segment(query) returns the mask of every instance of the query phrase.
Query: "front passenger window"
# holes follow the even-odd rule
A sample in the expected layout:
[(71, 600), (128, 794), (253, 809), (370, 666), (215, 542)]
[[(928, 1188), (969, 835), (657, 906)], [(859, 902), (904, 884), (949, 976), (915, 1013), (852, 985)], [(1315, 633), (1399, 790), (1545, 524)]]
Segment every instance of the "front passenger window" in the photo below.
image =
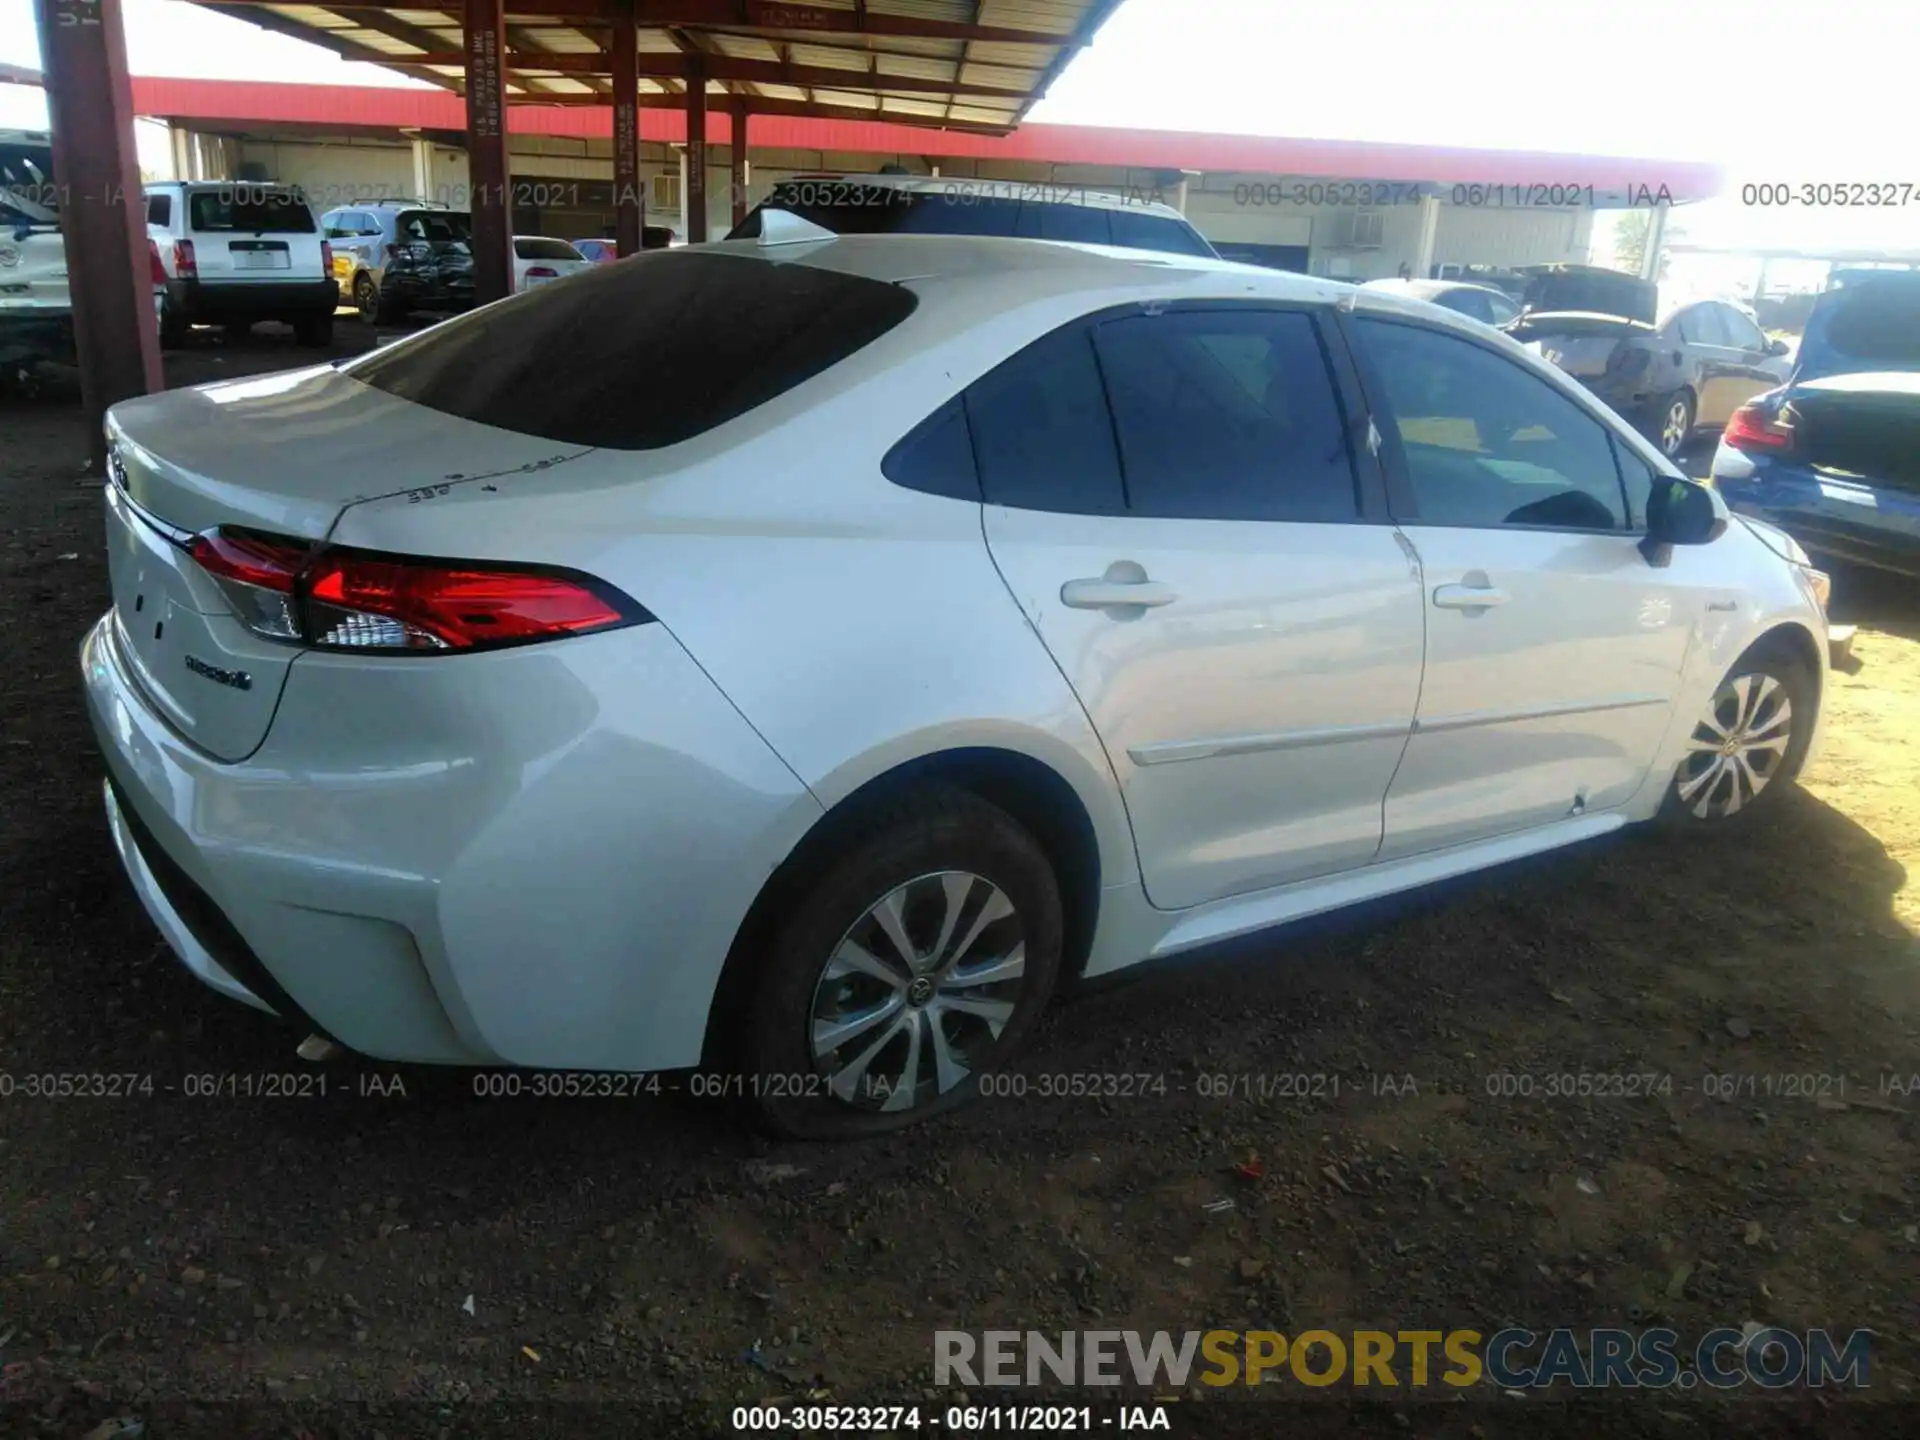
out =
[(1363, 318), (1357, 322), (1376, 379), (1392, 412), (1392, 425), (1382, 425), (1383, 436), (1398, 448), (1417, 513), (1406, 518), (1420, 524), (1481, 528), (1518, 527), (1583, 531), (1628, 529), (1628, 516), (1611, 440), (1604, 426), (1547, 382), (1514, 363), (1468, 340), (1401, 323)]

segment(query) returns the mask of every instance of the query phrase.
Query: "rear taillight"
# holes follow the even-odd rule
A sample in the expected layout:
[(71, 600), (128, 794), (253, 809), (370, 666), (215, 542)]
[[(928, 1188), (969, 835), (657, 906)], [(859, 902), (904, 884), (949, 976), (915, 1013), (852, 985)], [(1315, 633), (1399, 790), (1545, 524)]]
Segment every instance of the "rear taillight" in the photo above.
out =
[(384, 262), (389, 265), (396, 263), (400, 252), (397, 244), (389, 243), (383, 247)]
[(1730, 418), (1723, 433), (1724, 442), (1736, 449), (1749, 452), (1780, 452), (1790, 450), (1795, 442), (1793, 426), (1784, 423), (1757, 405), (1749, 404), (1738, 408)]
[(195, 537), (190, 552), (233, 603), (238, 617), (259, 635), (325, 648), (376, 652), (469, 651), (511, 646), (637, 624), (652, 618), (630, 598), (592, 578), (565, 571), (385, 555), (346, 549), (324, 549), (242, 531), (219, 529)]
[(197, 262), (193, 242), (184, 238), (173, 241), (174, 268), (176, 277), (183, 280), (197, 279)]
[(558, 271), (548, 266), (530, 266), (526, 272), (526, 278), (531, 279), (545, 279), (558, 278)]
[(321, 243), (321, 254), (323, 274), (330, 276), (333, 270), (334, 259), (331, 244), (323, 239)]
[(1609, 356), (1605, 369), (1619, 376), (1631, 376), (1646, 370), (1650, 362), (1649, 351), (1639, 346), (1617, 346)]
[(149, 239), (148, 244), (151, 282), (156, 286), (164, 286), (168, 279), (156, 241)]

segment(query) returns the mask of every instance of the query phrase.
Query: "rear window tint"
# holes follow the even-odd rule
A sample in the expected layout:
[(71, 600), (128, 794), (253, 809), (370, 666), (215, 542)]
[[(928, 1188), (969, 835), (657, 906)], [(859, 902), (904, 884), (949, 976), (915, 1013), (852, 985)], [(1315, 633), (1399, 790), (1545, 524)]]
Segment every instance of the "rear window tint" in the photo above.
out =
[(221, 231), (251, 233), (311, 234), (316, 228), (312, 213), (305, 201), (288, 192), (236, 186), (212, 191), (193, 192), (189, 199), (190, 228), (200, 232)]
[(461, 212), (439, 212), (405, 211), (395, 218), (395, 233), (402, 240), (438, 242), (469, 242), (471, 235), (471, 220), (468, 214)]
[(517, 258), (532, 260), (538, 259), (578, 261), (585, 257), (572, 245), (562, 240), (542, 238), (517, 238), (513, 241)]
[(904, 321), (918, 304), (913, 293), (899, 286), (801, 265), (711, 253), (666, 250), (585, 271), (564, 286), (544, 287), (442, 324), (372, 353), (343, 369), (367, 384), (443, 413), (562, 443), (638, 451), (668, 446), (704, 433), (777, 397), (850, 356)]
[(1112, 243), (1118, 246), (1180, 254), (1211, 257), (1215, 253), (1202, 236), (1187, 224), (1170, 218), (1132, 209), (1118, 209), (1108, 212)]

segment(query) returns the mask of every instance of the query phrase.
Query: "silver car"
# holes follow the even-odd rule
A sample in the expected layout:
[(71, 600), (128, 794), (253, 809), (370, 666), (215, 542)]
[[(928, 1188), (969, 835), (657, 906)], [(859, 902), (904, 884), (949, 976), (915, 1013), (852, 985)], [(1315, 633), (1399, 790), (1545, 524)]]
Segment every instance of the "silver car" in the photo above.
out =
[(145, 397), (111, 410), (107, 532), (114, 599), (81, 656), (115, 838), (136, 890), (176, 952), (207, 985), (355, 1050), (388, 1060), (642, 1072), (708, 1064), (784, 1133), (838, 1136), (885, 1128), (961, 1101), (1015, 1052), (1058, 985), (1657, 818), (1705, 830), (1741, 824), (1775, 802), (1811, 752), (1826, 677), (1822, 576), (1692, 483), (1570, 380), (1494, 331), (1433, 305), (1208, 259), (1021, 240), (917, 236), (827, 237), (803, 234), (645, 254), (482, 309), (349, 362)]

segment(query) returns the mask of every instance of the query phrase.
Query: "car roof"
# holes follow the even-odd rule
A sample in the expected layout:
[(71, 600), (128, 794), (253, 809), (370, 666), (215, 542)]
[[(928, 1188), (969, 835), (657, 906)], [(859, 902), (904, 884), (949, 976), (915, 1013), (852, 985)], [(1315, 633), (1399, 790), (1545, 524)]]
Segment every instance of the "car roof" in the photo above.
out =
[(1494, 294), (1506, 300), (1512, 298), (1498, 288), (1470, 281), (1447, 279), (1418, 279), (1390, 278), (1365, 282), (1363, 288), (1390, 293), (1404, 294), (1421, 299), (1431, 299), (1436, 296), (1462, 290)]
[(885, 188), (913, 194), (951, 195), (960, 200), (1002, 198), (1019, 200), (1023, 203), (1072, 205), (1137, 211), (1190, 224), (1186, 216), (1173, 206), (1137, 195), (1110, 193), (1059, 182), (1015, 181), (967, 177), (939, 177), (885, 174), (817, 174), (792, 175), (776, 183), (775, 196), (782, 185), (843, 184)]
[[(1071, 242), (999, 237), (882, 233), (768, 244), (750, 238), (687, 248), (757, 257), (776, 263), (797, 263), (911, 287), (922, 297), (915, 324), (961, 331), (992, 315), (1009, 312), (1032, 302), (1074, 298), (1090, 309), (1140, 303), (1230, 299), (1291, 304), (1344, 304), (1364, 314), (1415, 318), (1484, 341), (1489, 328), (1455, 311), (1387, 290), (1200, 255)], [(1544, 362), (1540, 368), (1557, 378), (1558, 372)]]

